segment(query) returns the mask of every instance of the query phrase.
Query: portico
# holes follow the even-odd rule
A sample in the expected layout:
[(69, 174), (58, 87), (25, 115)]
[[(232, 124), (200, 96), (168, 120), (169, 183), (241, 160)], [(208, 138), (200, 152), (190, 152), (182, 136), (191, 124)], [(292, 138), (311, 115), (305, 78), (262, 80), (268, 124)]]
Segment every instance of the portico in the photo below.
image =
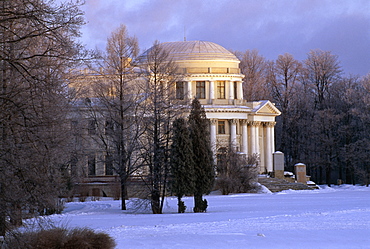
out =
[(272, 155), (274, 151), (274, 135), (275, 117), (280, 115), (280, 111), (268, 100), (250, 102), (246, 102), (243, 98), (243, 91), (242, 82), (244, 75), (240, 74), (239, 64), (240, 62), (236, 56), (221, 46), (212, 42), (196, 41), (185, 41), (181, 42), (172, 42), (162, 43), (161, 46), (168, 52), (170, 57), (177, 65), (179, 72), (184, 72), (184, 76), (181, 84), (185, 84), (182, 88), (178, 87), (177, 90), (182, 91), (179, 95), (184, 96), (190, 102), (194, 97), (198, 98), (200, 102), (203, 106), (210, 121), (210, 139), (215, 160), (218, 150), (230, 146), (238, 152), (248, 155), (257, 155), (260, 160), (260, 172), (263, 173), (273, 172), (272, 159)]

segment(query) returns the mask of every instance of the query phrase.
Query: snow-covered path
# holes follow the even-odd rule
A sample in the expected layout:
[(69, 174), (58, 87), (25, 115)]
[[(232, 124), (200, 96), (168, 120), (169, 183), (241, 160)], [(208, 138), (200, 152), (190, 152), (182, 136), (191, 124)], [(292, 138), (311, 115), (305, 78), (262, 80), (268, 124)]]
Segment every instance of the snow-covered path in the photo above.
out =
[(51, 216), (55, 222), (73, 227), (78, 226), (86, 226), (109, 233), (117, 241), (117, 248), (370, 248), (370, 188), (344, 185), (340, 187), (309, 191), (287, 191), (276, 194), (242, 194), (225, 196), (215, 195), (207, 196), (209, 207), (207, 213), (192, 213), (193, 202), (192, 198), (184, 198), (188, 213), (182, 214), (177, 214), (177, 198), (167, 198), (164, 214), (156, 215), (145, 213), (134, 213), (130, 211), (120, 211), (120, 201), (107, 200), (79, 203), (68, 203), (63, 215)]

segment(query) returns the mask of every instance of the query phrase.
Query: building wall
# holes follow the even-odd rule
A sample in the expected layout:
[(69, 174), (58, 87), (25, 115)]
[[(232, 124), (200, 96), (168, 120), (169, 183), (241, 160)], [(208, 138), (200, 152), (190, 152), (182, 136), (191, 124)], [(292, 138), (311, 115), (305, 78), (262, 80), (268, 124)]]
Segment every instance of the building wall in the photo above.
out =
[[(211, 140), (215, 161), (218, 148), (222, 147), (233, 146), (236, 151), (249, 155), (255, 155), (259, 156), (260, 162), (260, 173), (268, 173), (273, 171), (272, 162), (272, 154), (274, 151), (274, 133), (275, 117), (281, 114), (279, 111), (270, 101), (264, 101), (246, 102), (243, 98), (243, 91), (242, 82), (244, 75), (240, 74), (239, 65), (239, 61), (235, 60), (198, 60), (184, 60), (176, 61), (179, 71), (184, 74), (181, 80), (184, 84), (183, 93), (185, 102), (189, 104), (197, 94), (197, 81), (205, 81), (205, 97), (199, 100), (205, 109), (207, 117), (211, 122), (210, 126)], [(110, 185), (102, 179), (107, 179), (104, 156), (104, 152), (94, 138), (95, 135), (89, 133), (89, 121), (88, 112), (81, 107), (76, 106), (79, 110), (79, 114), (70, 115), (72, 120), (79, 119), (86, 120), (81, 122), (85, 127), (81, 129), (85, 146), (84, 151), (80, 152), (83, 156), (80, 162), (84, 171), (80, 174), (85, 177), (85, 182), (84, 187), (89, 186), (88, 194), (93, 194), (92, 189), (100, 188), (104, 193), (108, 192), (111, 193), (115, 187), (114, 182)], [(105, 79), (85, 71), (86, 75), (82, 74), (77, 77), (72, 87), (80, 87), (83, 91), (81, 97), (85, 98), (94, 95), (92, 87), (94, 81), (100, 81)], [(95, 175), (89, 175), (88, 160), (88, 156), (94, 154), (95, 156)], [(225, 83), (224, 92), (225, 96), (221, 99), (217, 97), (217, 82), (221, 81)], [(220, 135), (219, 128), (219, 121), (223, 121), (225, 125), (224, 133)], [(173, 88), (172, 94), (176, 93), (175, 85)], [(93, 193), (98, 193), (95, 189)], [(93, 180), (96, 184), (92, 185)]]

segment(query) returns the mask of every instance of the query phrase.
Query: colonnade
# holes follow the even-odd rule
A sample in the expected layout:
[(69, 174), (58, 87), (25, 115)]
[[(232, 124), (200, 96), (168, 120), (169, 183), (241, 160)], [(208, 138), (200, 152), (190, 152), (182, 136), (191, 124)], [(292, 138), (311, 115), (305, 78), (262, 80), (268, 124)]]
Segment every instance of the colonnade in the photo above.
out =
[[(235, 150), (238, 146), (241, 152), (248, 155), (253, 154), (259, 155), (262, 161), (260, 162), (267, 172), (273, 171), (273, 162), (272, 156), (275, 149), (274, 132), (274, 127), (276, 122), (249, 121), (246, 119), (229, 119), (229, 129), (230, 133), (229, 135), (230, 139), (229, 143)], [(214, 156), (217, 152), (217, 119), (211, 119), (210, 135), (210, 139)], [(237, 124), (239, 123), (241, 127), (239, 130), (241, 134), (241, 138), (239, 141), (237, 138)]]
[[(227, 99), (243, 99), (243, 94), (242, 81), (237, 81), (225, 80), (225, 82), (228, 82), (229, 89), (228, 90), (228, 95), (224, 97)], [(212, 100), (216, 98), (216, 93), (215, 95), (216, 89), (216, 84), (214, 84), (218, 81), (208, 80), (209, 88), (208, 87), (209, 93), (208, 98)], [(192, 99), (195, 95), (197, 89), (193, 89), (192, 85), (194, 81), (184, 81), (187, 82), (187, 94), (188, 99)], [(237, 96), (235, 96), (234, 86), (235, 82), (237, 87), (236, 92)], [(200, 80), (198, 81), (203, 81), (201, 80)]]

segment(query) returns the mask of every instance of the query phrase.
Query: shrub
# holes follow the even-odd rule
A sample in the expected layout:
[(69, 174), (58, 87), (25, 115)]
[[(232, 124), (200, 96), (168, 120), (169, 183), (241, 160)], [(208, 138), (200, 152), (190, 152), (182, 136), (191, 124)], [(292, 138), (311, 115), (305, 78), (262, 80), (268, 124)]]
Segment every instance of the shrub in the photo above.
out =
[(185, 213), (187, 207), (186, 206), (184, 202), (185, 201), (181, 201), (181, 199), (178, 203), (178, 213)]
[(217, 169), (218, 175), (216, 182), (216, 188), (220, 189), (223, 195), (227, 195), (230, 193), (244, 193), (249, 191), (255, 188), (254, 184), (257, 180), (257, 171), (258, 167), (259, 159), (257, 155), (252, 155), (248, 156), (241, 154), (239, 154), (232, 149), (228, 148), (223, 148), (223, 150), (219, 150), (218, 157)]
[(111, 249), (115, 247), (115, 242), (108, 234), (101, 232), (98, 233), (91, 229), (87, 228), (77, 228), (70, 230), (62, 228), (53, 228), (53, 229), (28, 232), (21, 232), (13, 233), (9, 236), (6, 236), (3, 247), (5, 249), (23, 249), (27, 248), (31, 249), (35, 248), (40, 249)]

